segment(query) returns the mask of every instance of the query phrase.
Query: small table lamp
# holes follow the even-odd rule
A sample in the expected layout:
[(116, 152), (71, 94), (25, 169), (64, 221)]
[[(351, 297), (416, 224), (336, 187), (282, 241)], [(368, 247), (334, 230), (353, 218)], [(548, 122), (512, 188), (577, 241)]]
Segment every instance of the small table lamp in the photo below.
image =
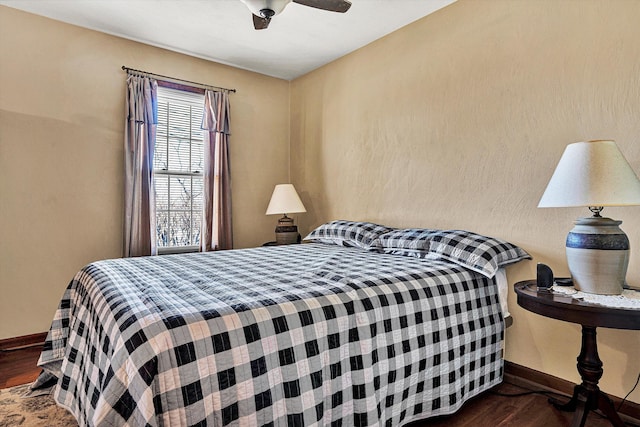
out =
[(605, 206), (619, 206), (640, 205), (640, 181), (618, 148), (614, 141), (598, 140), (568, 144), (537, 207), (569, 207), (586, 206), (593, 213), (593, 217), (577, 219), (566, 240), (566, 250), (568, 266), (576, 289), (588, 293), (613, 295), (622, 293), (629, 260), (629, 241), (626, 235), (619, 227), (622, 222), (603, 217), (599, 214)]
[(280, 214), (285, 215), (278, 220), (278, 224), (275, 230), (276, 236), (277, 245), (298, 243), (298, 233), (297, 226), (295, 226), (292, 218), (287, 217), (287, 213), (300, 213), (307, 212), (295, 189), (292, 184), (277, 184), (274, 190), (265, 215)]

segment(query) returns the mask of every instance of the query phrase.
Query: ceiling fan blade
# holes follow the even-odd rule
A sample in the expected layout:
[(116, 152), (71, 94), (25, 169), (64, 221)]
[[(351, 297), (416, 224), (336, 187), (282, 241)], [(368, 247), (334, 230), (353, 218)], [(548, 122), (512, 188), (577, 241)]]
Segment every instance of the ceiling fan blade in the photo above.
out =
[(253, 18), (254, 29), (256, 30), (260, 30), (268, 28), (271, 19), (269, 18), (265, 18), (252, 14)]
[(295, 3), (324, 10), (343, 13), (347, 11), (351, 6), (351, 2), (346, 0), (291, 0)]

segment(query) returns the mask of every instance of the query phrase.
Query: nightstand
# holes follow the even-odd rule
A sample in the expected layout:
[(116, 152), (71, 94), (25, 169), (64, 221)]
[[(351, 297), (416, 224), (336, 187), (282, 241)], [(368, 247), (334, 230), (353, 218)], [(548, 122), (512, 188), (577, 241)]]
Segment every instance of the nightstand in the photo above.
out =
[(548, 317), (582, 325), (582, 345), (578, 360), (577, 368), (582, 380), (581, 384), (575, 386), (573, 395), (569, 402), (563, 404), (555, 400), (550, 400), (558, 409), (568, 411), (575, 411), (572, 427), (584, 427), (589, 410), (601, 410), (613, 425), (621, 427), (625, 425), (618, 415), (612, 402), (608, 396), (598, 388), (598, 382), (603, 374), (603, 365), (598, 356), (596, 334), (596, 327), (602, 327), (619, 329), (640, 330), (640, 310), (607, 307), (589, 303), (573, 298), (569, 295), (562, 294), (547, 290), (538, 291), (535, 279), (516, 283), (514, 287), (516, 292), (518, 305), (529, 311)]
[[(279, 244), (275, 241), (270, 241), (263, 244), (262, 245), (263, 247), (268, 246), (279, 246)], [(301, 242), (293, 242), (295, 243), (282, 244), (282, 246), (292, 244), (298, 244)]]

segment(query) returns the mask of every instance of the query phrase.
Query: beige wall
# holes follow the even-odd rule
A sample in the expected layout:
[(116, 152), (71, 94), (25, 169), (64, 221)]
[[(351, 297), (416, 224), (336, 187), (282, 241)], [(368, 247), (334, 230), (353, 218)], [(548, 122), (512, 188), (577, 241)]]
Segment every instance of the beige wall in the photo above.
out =
[(289, 82), (213, 63), (54, 21), (0, 5), (0, 339), (46, 331), (65, 287), (78, 269), (91, 261), (122, 256), (124, 95), (126, 74), (120, 69), (122, 65), (170, 76), (237, 89), (231, 97), (231, 152), (235, 242), (237, 247), (254, 246), (273, 239), (276, 218), (264, 215), (273, 186), (289, 180)]
[[(589, 214), (586, 209), (536, 209), (537, 203), (567, 143), (584, 140), (613, 138), (638, 174), (640, 168), (640, 2), (627, 0), (608, 1), (526, 0), (461, 0), (346, 57), (291, 82), (291, 150), (292, 180), (300, 192), (309, 212), (300, 216), (303, 232), (327, 220), (339, 218), (377, 221), (386, 225), (464, 228), (508, 239), (529, 251), (535, 260), (508, 268), (510, 283), (535, 277), (535, 262), (549, 263), (559, 277), (568, 275), (563, 242), (576, 217)], [(575, 365), (580, 346), (580, 326), (544, 318), (518, 308), (513, 291), (509, 301), (515, 323), (507, 332), (506, 359), (574, 382), (579, 379)], [(640, 331), (598, 329), (600, 357), (604, 363), (603, 390), (622, 397), (632, 388), (640, 368)], [(631, 240), (632, 253), (628, 281), (640, 287), (640, 207), (605, 209), (607, 215), (624, 221), (622, 226)], [(640, 403), (640, 390), (634, 391), (630, 399)]]

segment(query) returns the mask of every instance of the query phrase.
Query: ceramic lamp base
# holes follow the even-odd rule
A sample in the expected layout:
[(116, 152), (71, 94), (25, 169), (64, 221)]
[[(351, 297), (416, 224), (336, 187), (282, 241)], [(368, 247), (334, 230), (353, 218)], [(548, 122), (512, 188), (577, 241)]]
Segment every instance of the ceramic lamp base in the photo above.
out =
[(629, 260), (629, 241), (626, 235), (618, 226), (623, 222), (601, 217), (579, 218), (566, 238), (566, 251), (568, 264), (576, 289), (588, 293), (608, 295), (618, 295), (622, 293)]
[(299, 237), (297, 226), (294, 226), (293, 219), (285, 216), (278, 220), (278, 225), (275, 230), (276, 237), (276, 241), (277, 245), (282, 245), (298, 243), (298, 235)]

